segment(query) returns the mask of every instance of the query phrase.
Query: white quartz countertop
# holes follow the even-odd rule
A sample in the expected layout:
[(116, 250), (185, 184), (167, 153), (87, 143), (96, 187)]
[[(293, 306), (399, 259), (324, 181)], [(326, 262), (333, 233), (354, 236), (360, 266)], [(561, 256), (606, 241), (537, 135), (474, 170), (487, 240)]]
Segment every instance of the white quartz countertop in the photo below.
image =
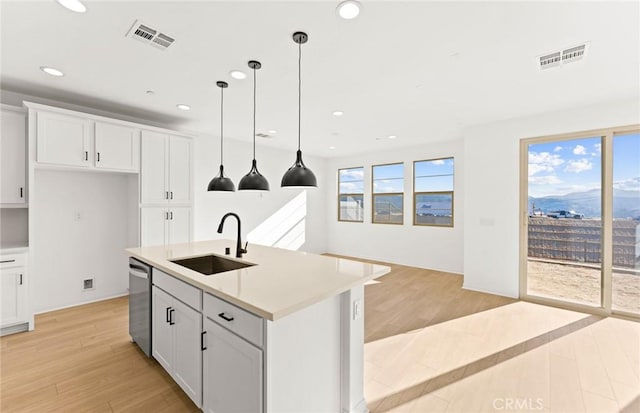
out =
[[(363, 284), (388, 273), (391, 269), (386, 266), (339, 258), (250, 244), (247, 253), (240, 259), (235, 259), (235, 240), (211, 240), (166, 246), (134, 248), (126, 249), (130, 255), (186, 282), (262, 317), (273, 321)], [(174, 263), (170, 260), (200, 256), (212, 254), (230, 259), (255, 264), (254, 266), (207, 276)], [(225, 247), (231, 248), (231, 256), (224, 255)]]

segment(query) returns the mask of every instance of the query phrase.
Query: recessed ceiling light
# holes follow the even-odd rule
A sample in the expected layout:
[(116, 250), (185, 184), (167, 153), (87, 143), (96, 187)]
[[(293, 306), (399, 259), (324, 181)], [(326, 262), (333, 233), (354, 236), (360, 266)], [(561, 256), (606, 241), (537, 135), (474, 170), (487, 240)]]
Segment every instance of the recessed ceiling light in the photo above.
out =
[(190, 110), (192, 108), (188, 105), (184, 104), (177, 104), (176, 107), (181, 110), (186, 111)]
[(329, 146), (329, 149), (332, 150), (336, 149), (336, 147), (334, 146)]
[(340, 3), (337, 7), (337, 12), (340, 17), (347, 20), (356, 18), (360, 12), (360, 3), (354, 0), (347, 0)]
[(345, 113), (341, 111), (335, 111), (331, 113), (335, 116), (341, 116)]
[(60, 77), (65, 75), (64, 74), (61, 70), (55, 69), (56, 68), (42, 66), (42, 67), (39, 68), (44, 72), (52, 76)]
[(78, 0), (57, 0), (58, 3), (64, 7), (70, 10), (78, 13), (82, 13), (86, 12), (86, 6), (83, 4)]
[(274, 129), (266, 131), (270, 134), (276, 134), (277, 132), (277, 130), (273, 130)]
[(388, 139), (395, 139), (398, 137), (395, 135), (390, 135), (389, 134)]
[(246, 78), (247, 77), (246, 73), (243, 72), (239, 70), (232, 70), (231, 72), (230, 70), (230, 75), (232, 78), (241, 80)]

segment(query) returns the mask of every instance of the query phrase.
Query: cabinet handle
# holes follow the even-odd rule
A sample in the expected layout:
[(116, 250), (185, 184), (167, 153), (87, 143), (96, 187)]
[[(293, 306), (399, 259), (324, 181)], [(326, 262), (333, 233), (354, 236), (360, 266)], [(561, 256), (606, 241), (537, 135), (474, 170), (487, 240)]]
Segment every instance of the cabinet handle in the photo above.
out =
[(169, 199), (169, 191), (165, 191), (165, 199)]
[(170, 198), (172, 201), (173, 197), (173, 191), (170, 191)]
[(218, 314), (219, 317), (229, 322), (233, 321), (234, 319), (235, 318), (231, 316), (231, 317), (226, 316), (224, 312)]
[(19, 274), (19, 285), (23, 285), (23, 274)]
[(171, 211), (170, 214), (170, 220), (173, 220), (173, 211)]
[(168, 220), (169, 218), (169, 213), (167, 212), (165, 212), (165, 220)]
[(88, 151), (85, 151), (85, 161), (88, 161)]
[(20, 198), (23, 198), (24, 197), (23, 192), (23, 187), (20, 187)]
[(171, 307), (167, 307), (166, 310), (166, 322), (169, 323), (170, 323), (170, 313)]
[(97, 162), (100, 162), (100, 152), (97, 152)]
[(0, 261), (0, 263), (10, 263), (15, 262), (15, 259), (11, 259), (9, 260), (4, 260)]
[(207, 350), (207, 348), (204, 343), (204, 337), (207, 332), (206, 331), (202, 331), (204, 332), (201, 332), (201, 351)]
[(170, 325), (174, 325), (175, 323), (173, 319), (173, 314), (175, 310), (172, 308), (171, 307), (169, 314), (169, 323)]

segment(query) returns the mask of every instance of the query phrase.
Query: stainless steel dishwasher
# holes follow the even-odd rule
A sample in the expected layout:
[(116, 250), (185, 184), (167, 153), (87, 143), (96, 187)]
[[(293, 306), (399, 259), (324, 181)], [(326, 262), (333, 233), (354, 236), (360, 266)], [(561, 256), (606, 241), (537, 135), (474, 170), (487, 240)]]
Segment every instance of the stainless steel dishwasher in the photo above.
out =
[(151, 267), (144, 263), (133, 258), (129, 258), (129, 331), (132, 341), (136, 343), (149, 358), (151, 355), (151, 280)]

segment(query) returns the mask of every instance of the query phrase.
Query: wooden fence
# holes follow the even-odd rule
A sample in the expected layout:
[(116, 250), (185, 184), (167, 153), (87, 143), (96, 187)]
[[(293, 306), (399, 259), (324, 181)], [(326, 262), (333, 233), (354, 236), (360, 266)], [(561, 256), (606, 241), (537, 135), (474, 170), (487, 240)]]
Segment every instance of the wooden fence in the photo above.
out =
[[(528, 253), (529, 257), (589, 263), (601, 263), (601, 220), (557, 219), (542, 217), (530, 217), (528, 228)], [(613, 220), (613, 266), (635, 269), (638, 265), (638, 257), (636, 256), (637, 234), (636, 228), (640, 222), (628, 220)]]

